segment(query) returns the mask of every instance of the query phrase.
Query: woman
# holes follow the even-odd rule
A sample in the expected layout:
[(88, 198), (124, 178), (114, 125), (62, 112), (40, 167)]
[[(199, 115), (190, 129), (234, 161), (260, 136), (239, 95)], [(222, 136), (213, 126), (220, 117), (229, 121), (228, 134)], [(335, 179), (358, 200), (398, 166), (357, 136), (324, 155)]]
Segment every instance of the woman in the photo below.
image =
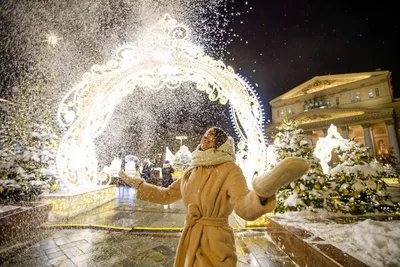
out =
[(191, 165), (185, 172), (182, 177), (178, 179), (167, 188), (160, 188), (146, 183), (141, 179), (128, 177), (122, 170), (119, 174), (127, 184), (138, 189), (137, 198), (143, 200), (161, 204), (169, 204), (178, 200), (182, 199), (187, 211), (183, 232), (179, 243), (175, 260), (174, 267), (211, 266), (236, 266), (237, 258), (235, 250), (233, 229), (228, 225), (228, 217), (233, 211), (245, 220), (254, 220), (265, 213), (273, 211), (276, 205), (275, 192), (281, 186), (301, 177), (309, 168), (307, 161), (301, 158), (288, 158), (282, 161), (270, 172), (253, 180), (253, 191), (248, 189), (245, 178), (240, 168), (235, 163), (234, 141), (221, 128), (213, 127), (208, 130), (201, 139), (201, 143), (193, 153)]

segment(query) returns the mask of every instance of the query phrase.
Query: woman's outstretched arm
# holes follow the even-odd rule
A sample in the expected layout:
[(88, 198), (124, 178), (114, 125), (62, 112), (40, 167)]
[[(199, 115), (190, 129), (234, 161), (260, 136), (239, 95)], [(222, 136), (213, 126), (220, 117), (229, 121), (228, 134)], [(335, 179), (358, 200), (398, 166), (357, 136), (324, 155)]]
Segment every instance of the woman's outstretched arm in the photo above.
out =
[(181, 177), (174, 182), (167, 188), (163, 188), (150, 184), (146, 183), (144, 179), (135, 177), (131, 177), (127, 175), (121, 170), (119, 173), (120, 178), (128, 185), (132, 187), (137, 189), (136, 198), (142, 200), (160, 204), (170, 204), (182, 198), (180, 187)]
[(180, 188), (181, 178), (180, 178), (175, 181), (167, 188), (163, 188), (150, 184), (143, 182), (139, 187), (137, 193), (136, 198), (142, 200), (165, 205), (170, 204), (181, 199), (182, 199)]
[(230, 196), (229, 202), (233, 207), (236, 214), (244, 219), (249, 221), (254, 220), (266, 213), (271, 212), (275, 209), (276, 205), (276, 199), (275, 195), (269, 196), (271, 197), (261, 199), (259, 195), (254, 191), (249, 189), (246, 182), (245, 178), (240, 168), (238, 166), (229, 173), (228, 182), (229, 180), (228, 192), (229, 198)]

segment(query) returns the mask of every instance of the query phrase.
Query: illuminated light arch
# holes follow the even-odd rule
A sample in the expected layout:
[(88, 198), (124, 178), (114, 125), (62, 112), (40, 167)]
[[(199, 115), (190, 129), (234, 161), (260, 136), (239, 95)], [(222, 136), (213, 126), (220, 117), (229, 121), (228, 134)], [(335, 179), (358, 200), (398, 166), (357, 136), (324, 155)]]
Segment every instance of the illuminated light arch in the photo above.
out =
[(95, 151), (94, 139), (101, 134), (111, 117), (117, 104), (121, 103), (122, 99), (133, 92), (137, 87), (148, 87), (157, 90), (164, 88), (171, 89), (176, 89), (184, 82), (188, 81), (196, 84), (196, 88), (207, 93), (210, 101), (218, 101), (222, 104), (230, 103), (230, 116), (239, 139), (237, 146), (237, 164), (241, 166), (249, 186), (254, 176), (266, 170), (266, 139), (264, 133), (264, 110), (257, 93), (245, 78), (235, 73), (231, 67), (225, 65), (222, 61), (214, 60), (205, 54), (202, 49), (189, 41), (189, 31), (187, 27), (180, 24), (167, 14), (156, 25), (139, 38), (135, 44), (121, 46), (116, 50), (114, 59), (103, 65), (93, 65), (91, 70), (83, 75), (83, 81), (70, 90), (62, 99), (57, 114), (59, 123), (65, 132), (61, 140), (57, 154), (57, 167), (60, 178), (68, 185), (73, 186), (88, 184), (106, 184), (110, 181), (102, 181), (98, 175), (97, 162)]

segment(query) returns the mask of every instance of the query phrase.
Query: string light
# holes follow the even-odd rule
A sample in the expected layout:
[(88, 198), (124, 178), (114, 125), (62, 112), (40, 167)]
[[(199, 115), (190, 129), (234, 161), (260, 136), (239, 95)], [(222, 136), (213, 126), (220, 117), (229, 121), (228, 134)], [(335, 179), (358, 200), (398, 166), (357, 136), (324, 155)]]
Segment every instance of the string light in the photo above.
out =
[(84, 190), (83, 192), (66, 194), (49, 194), (43, 195), (41, 199), (45, 202), (52, 204), (52, 214), (56, 217), (53, 219), (65, 218), (69, 218), (98, 206), (106, 203), (116, 198), (116, 193), (115, 186), (109, 186), (93, 190)]

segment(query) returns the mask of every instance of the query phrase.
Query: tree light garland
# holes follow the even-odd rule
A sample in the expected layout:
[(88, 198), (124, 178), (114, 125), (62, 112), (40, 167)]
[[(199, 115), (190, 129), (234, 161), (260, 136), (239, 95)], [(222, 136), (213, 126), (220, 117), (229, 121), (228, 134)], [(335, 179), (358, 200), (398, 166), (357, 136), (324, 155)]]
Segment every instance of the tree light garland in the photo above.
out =
[(147, 87), (155, 90), (166, 89), (172, 90), (178, 88), (182, 82), (194, 82), (198, 90), (206, 92), (210, 101), (218, 101), (222, 104), (230, 103), (230, 116), (239, 139), (237, 155), (237, 164), (241, 166), (249, 186), (254, 176), (266, 170), (266, 140), (263, 128), (264, 122), (264, 110), (257, 93), (246, 79), (235, 73), (233, 69), (219, 60), (215, 60), (205, 54), (202, 49), (189, 41), (189, 29), (166, 14), (158, 23), (139, 38), (136, 43), (122, 46), (117, 49), (114, 58), (104, 65), (93, 65), (91, 70), (83, 75), (83, 80), (66, 94), (60, 103), (57, 116), (60, 126), (66, 130), (60, 142), (57, 157), (57, 166), (59, 175), (67, 185), (74, 186), (85, 184), (108, 184), (110, 180), (102, 180), (98, 174), (95, 147), (93, 140), (101, 134), (112, 115), (117, 104), (121, 103), (124, 97), (141, 87)]

